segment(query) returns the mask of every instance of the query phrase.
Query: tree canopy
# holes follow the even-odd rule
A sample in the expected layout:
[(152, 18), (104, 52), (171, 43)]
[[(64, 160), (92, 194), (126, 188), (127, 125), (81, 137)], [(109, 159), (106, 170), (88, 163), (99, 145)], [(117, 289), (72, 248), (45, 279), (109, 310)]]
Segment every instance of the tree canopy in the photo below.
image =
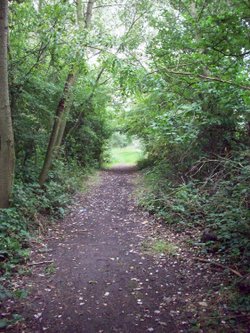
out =
[[(45, 0), (2, 0), (0, 10), (0, 74), (5, 78), (0, 85), (1, 120), (0, 129), (0, 207), (2, 255), (12, 259), (3, 265), (5, 270), (10, 269), (9, 262), (26, 255), (25, 248), (29, 232), (37, 228), (36, 214), (51, 214), (57, 217), (63, 215), (71, 194), (78, 188), (82, 178), (91, 168), (100, 168), (106, 157), (107, 144), (113, 132), (118, 132), (135, 137), (141, 141), (144, 148), (144, 157), (138, 166), (143, 170), (146, 189), (140, 199), (142, 205), (181, 230), (188, 228), (200, 228), (216, 235), (216, 241), (208, 241), (207, 249), (223, 254), (225, 262), (236, 264), (245, 272), (249, 255), (249, 152), (250, 118), (249, 114), (250, 94), (250, 3), (246, 0), (183, 0), (177, 1), (129, 0), (91, 0), (85, 1)], [(15, 172), (14, 167), (14, 146), (15, 150)]]

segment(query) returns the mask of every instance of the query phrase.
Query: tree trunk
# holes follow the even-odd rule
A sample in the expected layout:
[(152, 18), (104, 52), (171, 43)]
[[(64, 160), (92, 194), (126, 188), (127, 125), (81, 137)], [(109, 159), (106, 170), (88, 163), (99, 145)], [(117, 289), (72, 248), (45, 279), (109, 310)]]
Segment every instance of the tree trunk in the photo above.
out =
[(39, 0), (38, 5), (38, 10), (40, 13), (43, 7), (43, 0)]
[[(94, 84), (92, 92), (90, 94), (84, 104), (86, 105), (87, 104), (91, 103), (91, 101), (94, 96), (95, 91), (101, 78), (103, 73), (104, 73), (105, 68), (103, 66), (102, 68), (97, 76), (97, 77)], [(78, 116), (77, 119), (76, 123), (69, 129), (68, 133), (66, 133), (65, 137), (66, 141), (69, 136), (70, 138), (71, 133), (75, 130), (76, 130), (81, 126), (83, 118), (83, 111), (80, 111)], [(80, 106), (81, 107), (83, 104), (80, 105)], [(65, 130), (65, 125), (64, 128)], [(66, 123), (65, 124), (66, 126)]]
[(77, 24), (80, 26), (83, 21), (83, 5), (82, 0), (76, 0), (76, 12), (77, 20)]
[(57, 141), (56, 139), (56, 144), (55, 144), (58, 149), (61, 146), (63, 137), (64, 135), (66, 125), (69, 113), (72, 105), (73, 99), (72, 92), (70, 92), (68, 101), (65, 107), (65, 111), (63, 116), (62, 119), (60, 128), (58, 132)]
[(8, 0), (1, 0), (0, 3), (0, 208), (7, 208), (9, 205), (10, 195), (11, 193), (14, 175), (14, 164), (15, 160), (14, 147), (14, 141), (10, 105), (9, 100), (8, 77), (7, 50), (8, 18)]
[(96, 0), (89, 0), (87, 5), (87, 9), (85, 17), (85, 28), (87, 29), (89, 28), (92, 17), (93, 6), (95, 1)]
[[(39, 180), (40, 186), (43, 186), (48, 177), (48, 173), (51, 167), (54, 155), (56, 152), (56, 150), (61, 144), (65, 129), (68, 114), (70, 109), (71, 99), (71, 90), (76, 80), (77, 74), (77, 70), (73, 69), (68, 75), (64, 88), (63, 94), (56, 111), (56, 116), (54, 122), (53, 128), (51, 134), (49, 143), (43, 167), (40, 174)], [(93, 7), (95, 0), (89, 0), (87, 6), (85, 18), (85, 28), (88, 28), (92, 17), (92, 13)], [(81, 23), (78, 19), (82, 20), (81, 16), (80, 14), (80, 18), (78, 14), (79, 7), (82, 8), (82, 1), (78, 0), (77, 5), (77, 10), (78, 26), (80, 29), (82, 21)]]
[(62, 96), (58, 104), (56, 111), (56, 116), (55, 116), (53, 128), (51, 133), (49, 142), (42, 170), (41, 171), (39, 178), (39, 182), (41, 186), (43, 186), (47, 178), (48, 174), (48, 172), (52, 164), (53, 156), (53, 154), (57, 146), (59, 132), (62, 125), (64, 115), (65, 105), (67, 102), (70, 91), (75, 81), (75, 75), (71, 73), (67, 76)]

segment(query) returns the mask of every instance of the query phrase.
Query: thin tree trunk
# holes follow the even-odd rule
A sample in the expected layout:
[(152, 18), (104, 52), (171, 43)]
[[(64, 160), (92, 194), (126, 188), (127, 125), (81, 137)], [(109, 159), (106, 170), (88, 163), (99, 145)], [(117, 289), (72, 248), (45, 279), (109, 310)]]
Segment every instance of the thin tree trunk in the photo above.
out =
[(72, 105), (73, 99), (72, 93), (71, 91), (69, 98), (69, 99), (65, 107), (65, 111), (63, 116), (62, 119), (60, 128), (58, 132), (57, 140), (56, 141), (56, 145), (55, 143), (57, 150), (61, 146), (63, 137), (64, 135), (66, 125), (69, 113)]
[(76, 12), (77, 20), (77, 24), (80, 26), (83, 21), (83, 5), (82, 0), (76, 0)]
[(43, 167), (39, 177), (39, 182), (41, 186), (43, 186), (47, 178), (49, 170), (52, 164), (53, 156), (53, 154), (56, 148), (56, 144), (58, 139), (58, 136), (62, 122), (62, 119), (64, 115), (65, 105), (67, 103), (67, 99), (71, 88), (74, 83), (75, 79), (75, 78), (74, 74), (70, 73), (67, 77), (64, 88), (63, 95), (58, 104), (56, 111), (56, 116), (55, 116), (53, 128), (51, 133), (47, 151), (46, 154)]
[(15, 154), (14, 153), (14, 141), (10, 105), (9, 100), (8, 77), (7, 51), (8, 29), (8, 0), (1, 0), (0, 3), (0, 208), (6, 208), (9, 206), (9, 202), (13, 183), (14, 175)]
[[(43, 167), (40, 174), (39, 179), (40, 186), (43, 186), (48, 177), (48, 173), (51, 167), (54, 155), (56, 153), (56, 149), (60, 146), (64, 134), (68, 113), (69, 113), (71, 96), (71, 90), (76, 80), (77, 75), (77, 71), (73, 68), (73, 69), (68, 75), (61, 100), (59, 102), (53, 127), (51, 134), (49, 143)], [(85, 26), (86, 30), (89, 27), (92, 16), (93, 7), (95, 0), (89, 0), (87, 6), (86, 14), (85, 19)], [(78, 26), (80, 27), (82, 22), (79, 22), (78, 10), (82, 5), (82, 1), (78, 0), (77, 5), (77, 10)]]
[[(90, 94), (87, 99), (84, 103), (85, 105), (91, 102), (91, 101), (94, 96), (95, 90), (97, 87), (102, 75), (104, 72), (105, 68), (103, 67), (102, 67), (95, 81), (92, 92)], [(65, 137), (66, 141), (69, 136), (70, 136), (73, 131), (78, 129), (80, 126), (82, 121), (83, 111), (80, 111), (75, 124), (69, 130)], [(80, 106), (81, 107), (83, 104), (80, 105)]]
[(40, 13), (43, 7), (43, 0), (39, 0), (38, 5), (38, 10)]
[(89, 0), (87, 5), (87, 9), (85, 17), (85, 28), (87, 29), (89, 28), (92, 17), (93, 7), (95, 0)]

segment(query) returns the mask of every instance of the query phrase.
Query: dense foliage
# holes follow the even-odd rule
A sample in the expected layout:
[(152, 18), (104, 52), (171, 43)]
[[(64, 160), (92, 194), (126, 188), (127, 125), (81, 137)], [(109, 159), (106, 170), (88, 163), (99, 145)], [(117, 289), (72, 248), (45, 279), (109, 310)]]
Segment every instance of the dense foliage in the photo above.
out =
[[(38, 0), (8, 1), (9, 6), (8, 63), (9, 88), (10, 102), (15, 142), (15, 166), (14, 183), (10, 200), (10, 208), (0, 210), (1, 234), (0, 262), (2, 271), (8, 270), (18, 262), (22, 262), (21, 253), (26, 254), (30, 239), (30, 232), (42, 229), (44, 215), (49, 218), (62, 216), (73, 192), (78, 189), (83, 177), (89, 170), (100, 166), (105, 156), (104, 152), (107, 146), (107, 141), (113, 130), (117, 129), (114, 119), (120, 92), (117, 88), (117, 80), (125, 84), (131, 59), (124, 61), (125, 48), (134, 49), (141, 44), (142, 14), (148, 8), (148, 4), (136, 1), (131, 4), (124, 1), (123, 6), (109, 6), (103, 1), (90, 0), (86, 3), (81, 0), (71, 2), (59, 0), (52, 1)], [(118, 32), (115, 27), (119, 25), (124, 25)], [(122, 74), (116, 79), (117, 72)], [(5, 189), (1, 184), (0, 191)], [(115, 16), (115, 20), (110, 20)], [(1, 202), (0, 207), (4, 207)]]
[(142, 204), (165, 218), (166, 222), (177, 224), (179, 229), (187, 227), (199, 227), (211, 236), (202, 238), (209, 246), (210, 251), (218, 251), (227, 255), (227, 259), (246, 269), (249, 258), (249, 142), (249, 68), (250, 6), (244, 1), (230, 1), (230, 5), (226, 2), (181, 1), (178, 5), (173, 1), (170, 7), (163, 9), (160, 16), (149, 21), (156, 34), (147, 48), (149, 60), (149, 74), (142, 80), (143, 92), (136, 98), (134, 107), (128, 117), (128, 129), (130, 133), (139, 135), (144, 141), (148, 160), (143, 164), (148, 167), (146, 174), (148, 191), (141, 199)]
[[(15, 170), (15, 179), (11, 206), (8, 210), (4, 209), (0, 211), (1, 245), (0, 256), (1, 266), (5, 271), (15, 267), (15, 263), (23, 261), (22, 255), (26, 256), (31, 231), (41, 231), (44, 218), (40, 215), (55, 217), (62, 216), (72, 194), (77, 189), (83, 180), (83, 176), (92, 168), (100, 164), (104, 144), (110, 133), (109, 125), (107, 119), (106, 105), (110, 98), (110, 88), (103, 85), (98, 86), (96, 81), (100, 70), (101, 63), (91, 69), (87, 59), (93, 55), (88, 53), (83, 44), (87, 43), (86, 32), (77, 28), (75, 5), (60, 1), (50, 2), (41, 1), (39, 9), (35, 1), (14, 1), (10, 3), (9, 14), (9, 80), (10, 98), (15, 140), (16, 165)], [(66, 78), (72, 67), (78, 68), (77, 79), (71, 90), (71, 95), (67, 103), (68, 112), (67, 121), (62, 143), (54, 153), (53, 163), (46, 183), (40, 188), (38, 180), (43, 165), (58, 104), (62, 96)]]
[[(9, 37), (8, 51), (10, 100), (15, 140), (15, 152), (16, 156), (15, 177), (10, 208), (0, 210), (0, 258), (1, 270), (8, 273), (27, 258), (31, 232), (42, 231), (44, 216), (58, 217), (62, 216), (72, 194), (78, 187), (84, 174), (91, 168), (98, 167), (108, 155), (105, 151), (109, 137), (114, 132), (109, 146), (122, 146), (130, 142), (126, 134), (139, 138), (145, 149), (145, 157), (141, 164), (144, 171), (144, 189), (140, 201), (143, 206), (160, 216), (179, 231), (189, 228), (200, 231), (201, 238), (197, 240), (203, 251), (218, 254), (225, 265), (232, 265), (243, 274), (249, 273), (247, 266), (250, 254), (249, 243), (249, 166), (250, 120), (249, 115), (250, 93), (250, 7), (247, 0), (183, 0), (179, 1), (123, 0), (110, 4), (103, 0), (91, 1), (32, 0), (18, 1), (9, 1)], [(49, 154), (49, 160), (42, 182), (40, 176)], [(50, 146), (54, 129), (57, 136)]]

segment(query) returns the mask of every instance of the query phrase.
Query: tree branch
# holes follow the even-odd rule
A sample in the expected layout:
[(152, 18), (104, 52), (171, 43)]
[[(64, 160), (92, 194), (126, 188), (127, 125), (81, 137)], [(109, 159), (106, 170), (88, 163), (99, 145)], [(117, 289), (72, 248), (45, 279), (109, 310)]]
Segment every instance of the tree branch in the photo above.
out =
[(213, 81), (214, 81), (231, 85), (235, 86), (244, 90), (250, 90), (250, 86), (241, 85), (228, 80), (225, 80), (218, 77), (213, 77), (205, 75), (192, 73), (188, 72), (170, 71), (166, 69), (164, 69), (167, 73), (177, 75), (184, 76), (188, 76), (196, 78), (200, 78), (204, 80)]
[(238, 276), (239, 277), (243, 277), (243, 275), (239, 272), (236, 270), (229, 267), (216, 262), (205, 259), (204, 258), (194, 257), (195, 260), (212, 265), (219, 267), (223, 269), (227, 269), (228, 270), (232, 273)]

